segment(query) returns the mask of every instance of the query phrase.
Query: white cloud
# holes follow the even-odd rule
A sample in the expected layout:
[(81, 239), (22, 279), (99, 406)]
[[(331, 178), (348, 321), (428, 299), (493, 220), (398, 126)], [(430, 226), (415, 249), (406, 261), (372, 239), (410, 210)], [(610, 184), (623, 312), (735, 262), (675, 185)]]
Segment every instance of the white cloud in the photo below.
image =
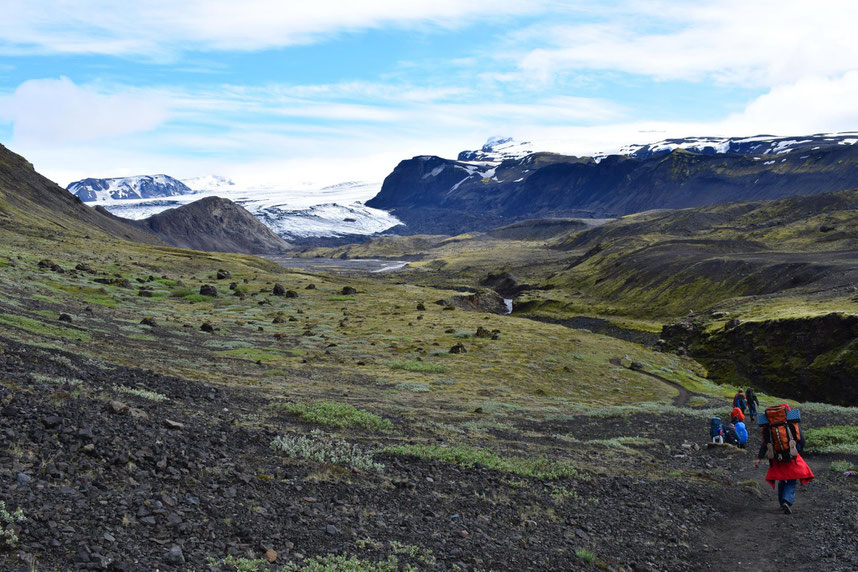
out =
[(805, 77), (792, 84), (778, 86), (751, 102), (742, 113), (729, 117), (725, 123), (734, 129), (759, 133), (774, 132), (793, 135), (850, 130), (858, 129), (858, 108), (855, 104), (858, 99), (858, 71), (851, 71), (837, 77)]
[(455, 0), (367, 0), (317, 0), (310, 2), (271, 0), (185, 0), (179, 4), (166, 0), (145, 0), (118, 3), (106, 0), (82, 0), (72, 3), (62, 0), (44, 0), (37, 3), (23, 0), (11, 0), (4, 3), (3, 17), (0, 21), (0, 53), (81, 53), (146, 56), (159, 58), (170, 57), (187, 50), (257, 50), (309, 43), (340, 33), (390, 26), (411, 28), (425, 26), (453, 28), (477, 21), (518, 14), (532, 14), (548, 1), (496, 0), (489, 9), (480, 3)]
[(29, 80), (21, 84), (13, 94), (0, 97), (0, 121), (11, 122), (13, 126), (13, 136), (16, 143), (35, 143), (51, 145), (121, 136), (151, 130), (167, 120), (167, 111), (162, 100), (130, 90), (123, 93), (104, 94), (90, 87), (80, 87), (67, 78)]
[(807, 75), (837, 75), (856, 68), (858, 61), (858, 43), (854, 38), (854, 24), (858, 19), (858, 3), (851, 1), (807, 2), (803, 0), (728, 0), (715, 3), (679, 4), (672, 2), (622, 2), (619, 8), (606, 9), (598, 21), (578, 24), (540, 24), (517, 34), (519, 46), (536, 45), (518, 58), (518, 66), (525, 79), (549, 82), (559, 74), (583, 70), (601, 70), (639, 74), (661, 80), (714, 80), (751, 86), (770, 86), (793, 82)]

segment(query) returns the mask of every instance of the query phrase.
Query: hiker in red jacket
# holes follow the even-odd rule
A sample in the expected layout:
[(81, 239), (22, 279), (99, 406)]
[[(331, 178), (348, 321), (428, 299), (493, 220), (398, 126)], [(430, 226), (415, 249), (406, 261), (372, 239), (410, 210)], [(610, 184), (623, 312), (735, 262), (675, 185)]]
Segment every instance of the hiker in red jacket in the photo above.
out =
[[(789, 460), (781, 461), (776, 458), (769, 459), (770, 466), (765, 478), (768, 483), (774, 488), (777, 480), (778, 498), (781, 508), (785, 514), (792, 514), (791, 506), (794, 502), (798, 481), (803, 485), (813, 480), (814, 476), (811, 470), (799, 453), (806, 443), (802, 432), (795, 443), (796, 454)], [(763, 441), (759, 451), (758, 458), (755, 462), (755, 467), (759, 467), (760, 461), (768, 456), (767, 454), (770, 450), (771, 438), (767, 428), (763, 427), (762, 431)], [(789, 410), (787, 403), (782, 405)]]
[(745, 422), (745, 416), (740, 408), (734, 407), (731, 413), (731, 419), (732, 423)]

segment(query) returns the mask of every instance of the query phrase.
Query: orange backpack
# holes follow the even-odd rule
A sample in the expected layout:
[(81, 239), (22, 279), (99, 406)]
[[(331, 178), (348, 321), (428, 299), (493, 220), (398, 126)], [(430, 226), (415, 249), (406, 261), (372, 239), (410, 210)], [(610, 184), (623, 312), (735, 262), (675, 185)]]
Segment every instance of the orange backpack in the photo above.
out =
[(775, 459), (779, 461), (787, 461), (797, 458), (798, 452), (796, 444), (801, 439), (800, 430), (798, 424), (787, 419), (787, 413), (790, 409), (788, 405), (779, 405), (766, 408), (765, 415), (768, 423), (762, 427), (763, 439), (767, 447), (767, 459)]

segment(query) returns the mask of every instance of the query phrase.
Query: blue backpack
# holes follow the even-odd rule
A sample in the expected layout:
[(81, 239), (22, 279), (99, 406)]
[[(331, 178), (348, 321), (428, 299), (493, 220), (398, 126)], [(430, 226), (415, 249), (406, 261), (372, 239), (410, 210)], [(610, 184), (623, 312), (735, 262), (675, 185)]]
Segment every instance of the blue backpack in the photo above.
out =
[(748, 440), (748, 432), (746, 427), (743, 422), (739, 422), (735, 424), (735, 429), (740, 445), (745, 445)]
[(710, 437), (714, 442), (718, 438), (720, 438), (720, 442), (723, 442), (723, 438), (724, 432), (722, 423), (720, 417), (712, 417), (710, 423)]

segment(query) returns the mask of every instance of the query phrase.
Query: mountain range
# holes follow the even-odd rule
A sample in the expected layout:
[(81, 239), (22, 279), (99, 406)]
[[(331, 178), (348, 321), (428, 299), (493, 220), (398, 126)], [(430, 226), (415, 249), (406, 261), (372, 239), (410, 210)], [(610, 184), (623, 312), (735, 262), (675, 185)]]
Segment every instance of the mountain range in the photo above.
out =
[[(858, 136), (852, 133), (783, 138), (765, 136), (729, 139), (695, 138), (668, 140), (654, 144), (628, 147), (623, 154), (591, 157), (579, 157), (543, 152), (515, 154), (509, 140), (503, 138), (491, 141), (478, 152), (462, 152), (456, 160), (432, 156), (418, 156), (401, 162), (385, 180), (379, 193), (365, 205), (389, 211), (406, 224), (395, 231), (401, 233), (457, 233), (490, 228), (528, 218), (563, 217), (604, 218), (655, 209), (684, 208), (747, 200), (777, 199), (797, 195), (811, 195), (858, 186)], [(495, 142), (501, 149), (497, 154), (494, 149)]]
[(96, 178), (88, 178), (68, 184), (67, 190), (85, 202), (100, 202), (112, 200), (143, 199), (165, 197), (188, 194), (192, 192), (191, 188), (181, 181), (167, 175), (160, 174), (128, 177), (102, 179)]

